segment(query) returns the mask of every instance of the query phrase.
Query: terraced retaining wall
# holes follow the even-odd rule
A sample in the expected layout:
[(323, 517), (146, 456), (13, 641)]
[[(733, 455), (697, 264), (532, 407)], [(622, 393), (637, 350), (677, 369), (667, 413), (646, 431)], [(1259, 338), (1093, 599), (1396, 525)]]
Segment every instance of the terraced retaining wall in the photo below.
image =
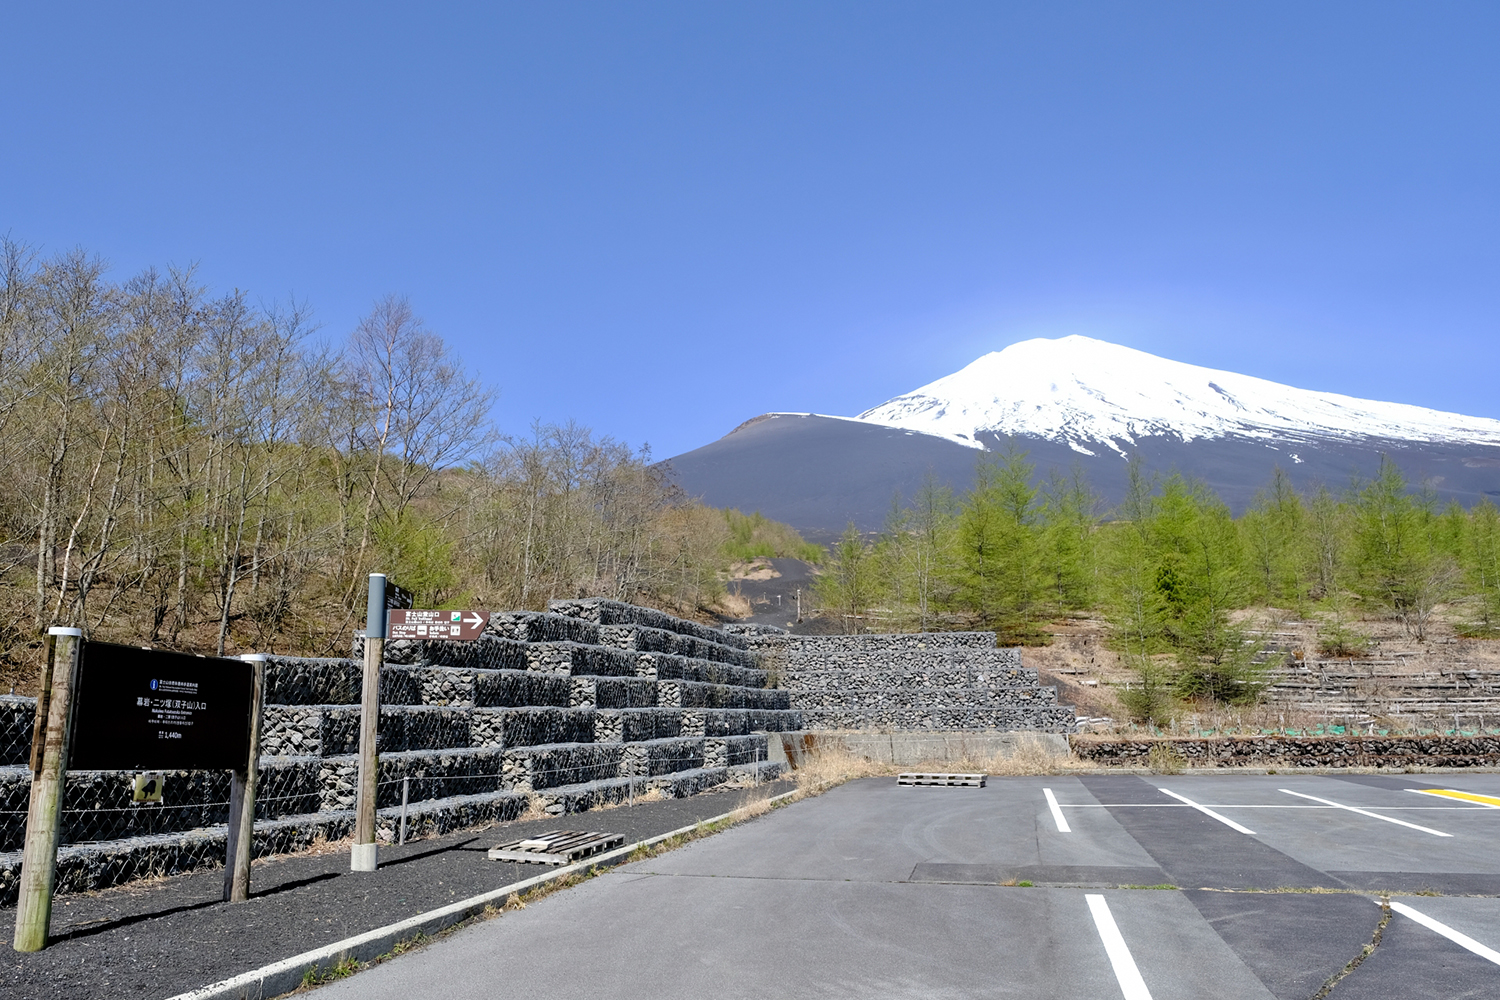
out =
[[(380, 840), (395, 839), (405, 790), (408, 835), (417, 836), (515, 817), (532, 805), (557, 814), (589, 810), (657, 790), (672, 796), (691, 795), (727, 781), (770, 779), (781, 766), (767, 761), (766, 733), (803, 728), (787, 691), (770, 688), (768, 674), (744, 639), (653, 610), (597, 600), (556, 602), (555, 613), (498, 613), (477, 641), (423, 640), (388, 642), (381, 677), (377, 829)], [(270, 657), (254, 848), (257, 857), (346, 837), (353, 825), (363, 642), (356, 636), (352, 658)], [(228, 772), (177, 772), (166, 775), (163, 804), (139, 806), (131, 802), (133, 772), (73, 771), (65, 786), (59, 892), (98, 889), (144, 875), (167, 874), (222, 863), (228, 811)], [(0, 906), (14, 902), (31, 776), (27, 765), (35, 701), (5, 696), (0, 699)]]
[(1133, 767), (1148, 766), (1152, 747), (1169, 746), (1188, 766), (1305, 767), (1500, 767), (1500, 737), (1378, 736), (1295, 737), (1274, 735), (1195, 738), (1113, 738), (1073, 734), (1068, 740), (1075, 755), (1096, 764)]

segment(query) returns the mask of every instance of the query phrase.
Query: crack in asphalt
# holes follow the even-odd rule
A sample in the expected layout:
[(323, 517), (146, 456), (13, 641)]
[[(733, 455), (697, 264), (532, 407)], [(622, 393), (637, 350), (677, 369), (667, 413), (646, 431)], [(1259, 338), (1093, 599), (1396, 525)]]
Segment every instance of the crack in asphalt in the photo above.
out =
[(1324, 1000), (1334, 988), (1364, 962), (1380, 945), (1384, 931), (1390, 922), (1393, 915), (1388, 896), (1382, 896), (1380, 900), (1382, 916), (1375, 928), (1370, 942), (1363, 946), (1362, 951), (1347, 963), (1345, 967), (1329, 979), (1318, 992), (1313, 995), (1309, 1000)]

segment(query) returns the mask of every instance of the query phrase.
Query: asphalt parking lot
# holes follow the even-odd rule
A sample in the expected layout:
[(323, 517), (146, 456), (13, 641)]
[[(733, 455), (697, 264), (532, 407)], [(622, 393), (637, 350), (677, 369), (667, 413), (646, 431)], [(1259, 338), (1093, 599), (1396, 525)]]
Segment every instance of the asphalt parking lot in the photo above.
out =
[(990, 778), (986, 788), (897, 787), (893, 779), (860, 780), (651, 860), (627, 865), (317, 991), (322, 998), (565, 998), (837, 997), (1283, 998), (1500, 997), (1500, 775), (1195, 775)]

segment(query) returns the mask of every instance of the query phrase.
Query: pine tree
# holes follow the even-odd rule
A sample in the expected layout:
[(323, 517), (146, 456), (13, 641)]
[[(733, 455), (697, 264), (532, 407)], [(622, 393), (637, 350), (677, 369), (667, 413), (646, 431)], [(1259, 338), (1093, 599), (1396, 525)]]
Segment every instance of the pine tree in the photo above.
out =
[(1096, 600), (1098, 588), (1098, 533), (1100, 500), (1088, 485), (1081, 468), (1075, 466), (1070, 477), (1064, 478), (1054, 472), (1044, 489), (1041, 510), (1042, 524), (1042, 555), (1049, 600), (1062, 609), (1083, 610), (1091, 608)]
[(1458, 577), (1457, 560), (1446, 550), (1430, 491), (1413, 497), (1399, 468), (1384, 455), (1376, 478), (1359, 490), (1355, 503), (1354, 536), (1360, 586), (1365, 596), (1387, 607), (1413, 639), (1425, 641), (1428, 626), (1437, 606), (1452, 596)]
[(1467, 634), (1478, 637), (1500, 637), (1500, 510), (1486, 497), (1470, 512), (1462, 549), (1466, 582), (1473, 596), (1464, 629)]
[(1256, 596), (1266, 603), (1276, 603), (1301, 608), (1309, 596), (1311, 580), (1307, 565), (1310, 552), (1308, 533), (1308, 512), (1285, 472), (1278, 466), (1268, 487), (1257, 493), (1255, 500), (1240, 520), (1241, 533), (1253, 573)]
[(1041, 573), (1040, 522), (1036, 503), (1038, 492), (1032, 481), (1033, 468), (1025, 459), (1025, 453), (1011, 449), (995, 460), (980, 460), (976, 470), (976, 485), (962, 503), (958, 519), (957, 550), (960, 558), (959, 599), (981, 622), (1017, 640), (1031, 638), (1029, 626), (1038, 607)]
[(880, 587), (875, 554), (851, 521), (839, 540), (833, 547), (827, 571), (815, 585), (817, 595), (825, 611), (832, 611), (840, 620), (845, 632), (856, 633), (863, 630), (862, 623), (867, 610), (877, 601)]

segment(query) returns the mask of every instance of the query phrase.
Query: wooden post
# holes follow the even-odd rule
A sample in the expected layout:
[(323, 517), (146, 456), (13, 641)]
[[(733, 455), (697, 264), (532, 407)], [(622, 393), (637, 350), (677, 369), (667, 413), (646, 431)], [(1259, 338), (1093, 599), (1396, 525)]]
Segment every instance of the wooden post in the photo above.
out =
[(247, 760), (243, 767), (232, 772), (226, 853), (225, 879), (223, 898), (227, 903), (248, 901), (253, 851), (253, 832), (258, 786), (258, 769), (262, 728), (267, 655), (263, 654), (246, 654), (240, 658), (253, 664), (254, 675), (250, 713), (250, 734)]
[(351, 871), (376, 871), (378, 863), (376, 833), (376, 799), (378, 779), (378, 758), (376, 746), (380, 706), (380, 677), (386, 633), (386, 579), (384, 574), (372, 573), (369, 577), (365, 639), (354, 841), (351, 851)]
[(13, 945), (16, 951), (33, 952), (43, 949), (48, 940), (63, 795), (77, 671), (83, 639), (80, 628), (52, 628), (48, 630), (47, 653), (38, 700), (31, 761), (32, 781)]

